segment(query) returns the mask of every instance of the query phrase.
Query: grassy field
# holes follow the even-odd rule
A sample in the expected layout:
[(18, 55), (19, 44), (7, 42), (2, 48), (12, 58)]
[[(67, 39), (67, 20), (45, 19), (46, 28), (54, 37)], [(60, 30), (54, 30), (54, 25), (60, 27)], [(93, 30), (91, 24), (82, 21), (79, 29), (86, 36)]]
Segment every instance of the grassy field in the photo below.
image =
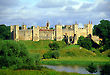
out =
[(96, 65), (103, 65), (107, 63), (110, 63), (110, 58), (106, 57), (63, 57), (65, 58), (53, 59), (44, 59), (40, 62), (43, 64), (50, 65), (77, 65), (86, 66), (90, 64), (90, 63), (94, 63)]
[[(53, 71), (55, 70), (50, 70), (46, 69), (41, 71), (39, 70), (2, 70), (4, 69), (0, 70), (0, 75), (86, 75), (84, 74), (72, 73), (63, 72)], [(94, 75), (92, 74), (85, 74), (87, 75)]]
[[(103, 65), (107, 63), (110, 63), (110, 58), (105, 55), (108, 54), (109, 54), (110, 50), (106, 51), (101, 54), (103, 56), (98, 56), (97, 53), (95, 53), (89, 50), (83, 48), (78, 45), (67, 45), (62, 41), (58, 41), (60, 42), (56, 42), (59, 44), (60, 48), (58, 51), (59, 51), (60, 55), (59, 59), (43, 59), (41, 60), (41, 64), (50, 65), (77, 65), (86, 66), (90, 64), (90, 63), (94, 63), (96, 65)], [(1, 69), (0, 71), (0, 75), (85, 75), (85, 74), (71, 73), (62, 72), (58, 72), (53, 70), (46, 69), (40, 70), (9, 70)], [(40, 57), (44, 56), (42, 55), (48, 51), (50, 51), (50, 49), (48, 45), (50, 43), (55, 42), (57, 41), (52, 41), (46, 40), (44, 41), (42, 40), (37, 42), (33, 41), (35, 42), (31, 41), (21, 41), (26, 45), (28, 50), (31, 55), (38, 53), (42, 56)], [(89, 74), (87, 74), (87, 75), (91, 75)]]
[[(58, 43), (60, 47), (59, 51), (60, 53), (61, 58), (62, 57), (73, 56), (95, 56), (96, 54), (86, 49), (82, 48), (81, 49), (79, 45), (66, 45), (65, 42), (61, 41), (60, 41), (56, 43)], [(56, 42), (56, 41), (51, 40), (53, 41), (47, 40), (41, 40), (37, 42), (29, 41), (21, 41), (25, 43), (30, 53), (40, 53), (42, 55), (51, 49), (49, 47), (48, 44), (52, 42)]]
[[(78, 45), (67, 45), (62, 41), (58, 41), (60, 42), (56, 42), (60, 45), (60, 49), (58, 51), (60, 52), (60, 56), (59, 59), (45, 59), (41, 60), (41, 64), (57, 65), (72, 65), (76, 64), (81, 65), (87, 65), (93, 62), (94, 63), (100, 65), (98, 64), (102, 65), (106, 63), (109, 63), (110, 62), (110, 58), (105, 56), (107, 54), (110, 52), (110, 51), (103, 52), (101, 55), (105, 55), (103, 56), (99, 56), (95, 53), (91, 51), (81, 47)], [(28, 41), (23, 41), (27, 46), (29, 51), (31, 54), (40, 53), (41, 56), (45, 53), (50, 50), (49, 46), (47, 45), (50, 43), (55, 42), (57, 41), (53, 41), (45, 40), (44, 41), (42, 40), (38, 42)]]

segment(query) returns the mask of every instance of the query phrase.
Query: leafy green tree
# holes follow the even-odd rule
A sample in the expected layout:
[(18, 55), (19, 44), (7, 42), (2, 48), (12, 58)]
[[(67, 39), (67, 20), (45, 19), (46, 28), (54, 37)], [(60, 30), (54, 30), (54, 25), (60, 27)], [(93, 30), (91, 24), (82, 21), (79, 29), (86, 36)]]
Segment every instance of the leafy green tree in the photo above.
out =
[(51, 59), (52, 57), (52, 51), (48, 51), (47, 53), (44, 53), (43, 58), (46, 59)]
[(96, 73), (97, 72), (97, 68), (92, 62), (87, 68), (87, 70), (91, 73)]
[(80, 36), (78, 40), (78, 44), (81, 46), (83, 46), (84, 42), (83, 42), (85, 38), (83, 37), (85, 36)]
[(55, 42), (51, 43), (49, 43), (49, 48), (50, 46), (51, 50), (58, 50), (59, 48), (59, 44)]
[(44, 60), (45, 59), (49, 59), (53, 58), (58, 59), (60, 55), (58, 51), (49, 51), (43, 55)]
[(102, 45), (104, 46), (104, 50), (110, 49), (110, 21), (106, 20), (102, 20), (101, 19), (100, 24), (94, 26), (93, 33), (93, 34), (98, 36), (103, 39), (102, 42), (103, 44)]
[(3, 24), (1, 25), (0, 26), (0, 39), (6, 40), (11, 39), (11, 37), (10, 26), (7, 26)]
[(101, 75), (110, 75), (110, 64), (105, 64), (107, 65), (102, 66), (102, 68), (100, 72), (101, 72)]
[(92, 46), (92, 43), (90, 38), (86, 38), (82, 36), (80, 36), (78, 40), (78, 44), (83, 47), (89, 50), (91, 50)]
[(30, 56), (27, 50), (27, 48), (23, 42), (18, 42), (11, 40), (7, 40), (3, 41), (5, 40), (0, 40), (0, 68), (5, 67), (10, 67), (15, 66), (12, 68), (16, 68), (16, 69), (21, 67), (24, 66), (28, 65), (29, 66), (35, 65), (34, 59)]

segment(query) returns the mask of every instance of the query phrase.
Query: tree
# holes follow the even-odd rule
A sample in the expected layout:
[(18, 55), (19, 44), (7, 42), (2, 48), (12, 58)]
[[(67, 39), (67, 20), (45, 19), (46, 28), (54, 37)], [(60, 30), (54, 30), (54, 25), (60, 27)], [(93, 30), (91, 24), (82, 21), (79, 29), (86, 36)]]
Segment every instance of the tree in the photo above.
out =
[[(30, 57), (29, 52), (28, 54), (27, 48), (23, 42), (18, 42), (11, 40), (6, 40), (8, 41), (4, 40), (0, 40), (0, 68), (5, 67), (3, 66), (7, 67), (16, 66), (13, 68), (17, 67), (15, 68), (19, 68), (25, 65), (26, 67), (26, 65), (30, 66), (31, 65), (35, 65), (35, 63), (32, 57)], [(35, 61), (38, 62), (38, 61), (39, 60)]]
[(97, 71), (97, 67), (92, 63), (88, 66), (87, 70), (91, 73), (96, 73)]
[(83, 47), (89, 50), (92, 48), (92, 43), (90, 38), (86, 38), (82, 36), (80, 36), (78, 40), (78, 44)]
[(101, 75), (110, 75), (110, 64), (104, 64), (106, 65), (102, 66), (102, 68), (100, 72), (101, 72)]
[(1, 25), (0, 26), (0, 39), (2, 39), (6, 40), (11, 39), (11, 37), (10, 26), (7, 26), (3, 24)]
[(106, 20), (102, 20), (101, 19), (100, 24), (94, 26), (93, 33), (93, 34), (98, 36), (103, 39), (102, 42), (103, 44), (102, 45), (104, 46), (104, 50), (110, 49), (110, 38), (109, 40), (110, 36), (110, 21)]
[(49, 51), (46, 53), (44, 53), (43, 58), (45, 59), (49, 59), (53, 58), (58, 59), (60, 55), (58, 51)]
[(49, 43), (49, 48), (50, 46), (51, 50), (58, 50), (59, 48), (59, 44), (55, 42), (51, 43)]

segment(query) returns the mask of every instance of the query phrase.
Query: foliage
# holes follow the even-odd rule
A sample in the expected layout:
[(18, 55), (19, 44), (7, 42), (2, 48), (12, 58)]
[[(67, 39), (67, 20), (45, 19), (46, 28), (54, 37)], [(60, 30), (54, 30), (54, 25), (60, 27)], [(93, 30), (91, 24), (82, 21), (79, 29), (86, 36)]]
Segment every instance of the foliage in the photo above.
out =
[(91, 73), (96, 73), (97, 71), (97, 67), (92, 63), (88, 66), (87, 70)]
[(37, 65), (41, 64), (40, 63), (41, 57), (39, 53), (35, 54), (33, 56), (36, 66)]
[(53, 43), (49, 43), (49, 48), (50, 46), (51, 50), (58, 50), (59, 48), (59, 47), (58, 43), (54, 42)]
[(58, 59), (59, 55), (59, 52), (57, 51), (49, 51), (43, 55), (44, 60), (45, 59), (49, 59), (53, 58)]
[(102, 75), (110, 75), (110, 64), (107, 64), (103, 66), (101, 72), (100, 70), (101, 74)]
[(0, 65), (1, 63), (0, 67), (1, 69), (4, 65), (4, 67), (12, 67), (16, 69), (17, 68), (19, 68), (25, 65), (29, 65), (27, 66), (31, 65), (34, 65), (35, 64), (35, 60), (30, 56), (27, 50), (27, 48), (24, 43), (20, 42), (18, 42), (10, 40), (6, 41), (2, 40), (0, 40)]
[(52, 54), (52, 58), (58, 59), (60, 55), (58, 51), (53, 51)]
[(19, 26), (19, 30), (23, 29), (21, 28), (23, 27)]
[(45, 59), (49, 59), (52, 58), (52, 53), (53, 52), (49, 51), (43, 55), (44, 60)]
[[(52, 70), (46, 69), (44, 68), (42, 71), (38, 70), (2, 70), (4, 69), (0, 70), (0, 75), (84, 75), (86, 74), (73, 73), (64, 72), (60, 72)], [(92, 74), (88, 74), (86, 75), (90, 75)]]
[(68, 43), (68, 36), (64, 35), (63, 42), (64, 40), (67, 45)]
[(82, 36), (80, 36), (78, 40), (78, 43), (80, 46), (90, 50), (92, 47), (92, 43), (90, 38), (85, 38)]
[(2, 39), (6, 40), (11, 39), (11, 37), (10, 26), (7, 26), (3, 24), (1, 25), (0, 26), (0, 39)]
[(104, 50), (110, 49), (110, 38), (109, 40), (110, 36), (109, 33), (110, 35), (110, 21), (106, 20), (101, 20), (100, 23), (101, 24), (95, 25), (94, 26), (93, 34), (95, 35), (99, 35), (98, 36), (103, 39), (102, 42), (104, 44), (102, 44), (104, 48)]
[(52, 26), (50, 29), (54, 29)]

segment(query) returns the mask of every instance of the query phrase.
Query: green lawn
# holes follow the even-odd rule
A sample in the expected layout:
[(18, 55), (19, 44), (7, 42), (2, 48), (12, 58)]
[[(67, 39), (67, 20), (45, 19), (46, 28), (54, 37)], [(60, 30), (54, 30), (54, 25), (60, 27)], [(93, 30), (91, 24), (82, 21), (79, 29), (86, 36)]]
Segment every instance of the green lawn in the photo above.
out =
[[(41, 71), (39, 70), (2, 70), (4, 69), (0, 70), (0, 75), (86, 75), (84, 74), (72, 73), (63, 72), (53, 71), (55, 70), (50, 70), (46, 69)], [(85, 74), (87, 75), (94, 75), (92, 74)]]
[(110, 63), (110, 58), (106, 57), (62, 57), (64, 58), (54, 59), (44, 59), (40, 62), (43, 64), (50, 65), (77, 65), (86, 66), (90, 64), (90, 63), (94, 63), (96, 65), (103, 65), (107, 63)]
[[(42, 55), (48, 51), (50, 51), (50, 49), (48, 45), (49, 43), (56, 42), (58, 43), (60, 47), (60, 49), (58, 50), (60, 54), (60, 55), (59, 59), (43, 59), (41, 60), (41, 64), (50, 65), (77, 65), (86, 66), (90, 64), (90, 63), (94, 63), (96, 65), (103, 65), (107, 63), (110, 63), (110, 58), (108, 57), (106, 57), (106, 54), (109, 54), (110, 51), (106, 51), (101, 54), (105, 56), (100, 56), (99, 56), (95, 53), (91, 51), (84, 48), (82, 48), (78, 45), (67, 45), (62, 41), (57, 42), (57, 41), (49, 40), (41, 40), (37, 42), (33, 41), (21, 41), (26, 45), (28, 50), (31, 55), (38, 53), (42, 56), (40, 57), (44, 56)], [(0, 75), (83, 75), (85, 74), (69, 73), (63, 72), (59, 72), (52, 70), (44, 69), (46, 70), (5, 70), (1, 69), (0, 71)]]
[[(60, 42), (56, 42), (60, 45), (59, 53), (60, 51), (60, 55), (59, 59), (45, 59), (41, 61), (41, 64), (57, 65), (72, 65), (76, 64), (81, 65), (87, 65), (93, 62), (93, 63), (102, 65), (106, 63), (109, 63), (110, 62), (110, 58), (109, 57), (99, 56), (95, 53), (91, 51), (84, 48), (82, 48), (78, 45), (67, 45), (62, 41), (58, 41)], [(41, 40), (37, 42), (33, 41), (35, 42), (31, 41), (21, 41), (23, 42), (27, 45), (28, 49), (31, 54), (40, 53), (41, 56), (43, 56), (43, 54), (50, 50), (49, 46), (47, 45), (50, 43), (55, 42), (57, 41), (49, 40)], [(103, 53), (101, 54), (106, 54), (107, 52)]]

